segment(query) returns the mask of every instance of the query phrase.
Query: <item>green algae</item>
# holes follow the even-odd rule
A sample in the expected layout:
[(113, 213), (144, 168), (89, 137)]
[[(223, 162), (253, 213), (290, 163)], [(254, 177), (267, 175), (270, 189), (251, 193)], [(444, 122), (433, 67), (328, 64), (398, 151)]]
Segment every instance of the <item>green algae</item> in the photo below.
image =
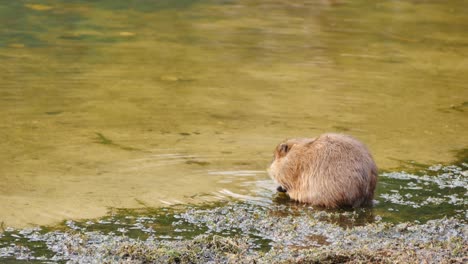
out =
[[(82, 222), (67, 221), (58, 227), (33, 231), (17, 230), (7, 230), (0, 239), (0, 250), (5, 245), (15, 245), (16, 249), (24, 248), (28, 254), (15, 253), (26, 259), (64, 261), (68, 263), (87, 263), (91, 260), (106, 263), (205, 263), (209, 262), (222, 263), (392, 263), (405, 261), (414, 262), (425, 261), (443, 263), (456, 263), (465, 261), (468, 252), (465, 222), (455, 219), (445, 219), (431, 220), (424, 224), (413, 222), (404, 222), (397, 224), (382, 222), (376, 217), (364, 224), (344, 225), (328, 220), (346, 216), (349, 220), (357, 218), (358, 212), (328, 212), (311, 208), (297, 208), (280, 205), (265, 207), (247, 203), (231, 202), (221, 204), (190, 207), (180, 207), (174, 210), (169, 208), (132, 211), (115, 211), (111, 216), (97, 220)], [(129, 228), (139, 223), (144, 225), (139, 227), (140, 233), (118, 233), (118, 228), (111, 230), (105, 225)], [(177, 238), (172, 235), (182, 228), (190, 229), (189, 235)], [(36, 240), (42, 246), (33, 246), (32, 240)], [(148, 228), (154, 223), (158, 223), (151, 232)]]
[(140, 149), (116, 143), (112, 140), (108, 138), (101, 133), (96, 133), (97, 137), (97, 141), (96, 142), (100, 144), (107, 145), (118, 148), (123, 150), (132, 151), (143, 151)]

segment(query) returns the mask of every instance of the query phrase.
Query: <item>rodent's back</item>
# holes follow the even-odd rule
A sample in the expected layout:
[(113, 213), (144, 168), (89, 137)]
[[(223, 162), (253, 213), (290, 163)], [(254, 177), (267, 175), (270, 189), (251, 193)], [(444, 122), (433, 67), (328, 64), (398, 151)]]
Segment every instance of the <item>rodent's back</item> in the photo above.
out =
[(275, 159), (272, 163), (269, 170), (270, 176), (286, 189), (291, 198), (298, 201), (326, 207), (351, 206), (355, 207), (371, 203), (377, 179), (377, 168), (368, 150), (361, 142), (347, 135), (328, 133), (312, 139), (294, 139), (288, 140), (279, 145), (275, 151)]

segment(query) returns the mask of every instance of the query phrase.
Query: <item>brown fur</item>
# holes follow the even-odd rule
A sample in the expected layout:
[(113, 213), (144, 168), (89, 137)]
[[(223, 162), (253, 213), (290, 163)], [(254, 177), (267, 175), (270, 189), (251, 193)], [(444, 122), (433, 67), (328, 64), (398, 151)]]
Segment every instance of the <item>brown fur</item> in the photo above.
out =
[(371, 204), (377, 180), (377, 167), (370, 153), (364, 144), (348, 135), (328, 133), (315, 138), (290, 139), (278, 145), (274, 153), (274, 159), (268, 170), (270, 177), (278, 183), (282, 189), (286, 190), (291, 199), (310, 204), (330, 208), (348, 206), (357, 207)]

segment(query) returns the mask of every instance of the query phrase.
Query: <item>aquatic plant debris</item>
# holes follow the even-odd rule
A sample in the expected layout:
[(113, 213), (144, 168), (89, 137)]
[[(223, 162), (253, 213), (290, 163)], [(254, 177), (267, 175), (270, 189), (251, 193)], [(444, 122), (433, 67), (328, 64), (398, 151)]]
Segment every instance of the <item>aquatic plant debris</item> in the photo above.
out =
[[(162, 221), (158, 217), (144, 216), (133, 218), (126, 224), (122, 218), (108, 218), (109, 225), (132, 226), (147, 234), (147, 238), (126, 236), (125, 232), (91, 231), (99, 222), (91, 222), (81, 223), (70, 221), (65, 222), (65, 230), (45, 232), (39, 228), (5, 231), (0, 239), (0, 256), (26, 260), (66, 261), (70, 263), (250, 263), (278, 263), (354, 261), (387, 262), (401, 261), (418, 262), (425, 261), (441, 263), (466, 263), (468, 254), (468, 228), (464, 220), (455, 218), (431, 220), (424, 224), (405, 222), (397, 224), (383, 222), (377, 217), (373, 217), (365, 212), (328, 212), (306, 208), (301, 210), (283, 205), (274, 206), (269, 208), (247, 203), (231, 202), (221, 206), (209, 209), (193, 208), (173, 215), (173, 220), (170, 224), (174, 233), (190, 230), (206, 230), (193, 238), (162, 235), (162, 230), (153, 229), (152, 224)], [(346, 218), (351, 225), (343, 225), (343, 221), (335, 222), (337, 218)], [(364, 213), (368, 222), (364, 224), (359, 224), (359, 219)]]
[[(189, 205), (167, 208), (149, 208), (138, 210), (120, 209), (101, 219), (79, 221), (67, 220), (60, 226), (52, 228), (35, 228), (17, 229), (5, 226), (0, 234), (0, 259), (53, 262), (82, 263), (321, 263), (399, 263), (468, 263), (468, 234), (466, 200), (468, 163), (455, 166), (436, 165), (418, 173), (392, 172), (382, 174), (382, 182), (386, 186), (377, 198), (377, 207), (348, 210), (325, 210), (290, 202), (274, 201), (270, 204), (257, 203), (253, 200), (220, 202), (206, 205)], [(414, 218), (410, 220), (387, 222), (384, 208), (399, 216), (404, 206), (420, 211), (425, 207), (443, 205), (457, 212), (448, 217), (426, 219)]]
[[(439, 205), (444, 203), (465, 208), (468, 204), (468, 199), (464, 198), (468, 195), (468, 164), (462, 162), (459, 166), (453, 165), (446, 166), (440, 165), (434, 165), (429, 167), (426, 173), (422, 172), (421, 175), (413, 174), (405, 172), (389, 172), (379, 175), (382, 178), (398, 180), (399, 188), (386, 193), (382, 193), (378, 196), (383, 199), (386, 203), (391, 203), (401, 205), (405, 205), (416, 208), (433, 205)], [(464, 213), (468, 215), (466, 208)], [(413, 190), (421, 190), (416, 192)]]

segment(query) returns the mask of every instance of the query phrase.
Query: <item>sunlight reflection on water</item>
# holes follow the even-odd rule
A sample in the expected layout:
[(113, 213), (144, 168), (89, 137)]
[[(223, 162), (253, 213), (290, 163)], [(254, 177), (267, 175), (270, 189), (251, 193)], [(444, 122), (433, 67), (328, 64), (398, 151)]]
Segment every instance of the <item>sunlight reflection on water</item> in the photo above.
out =
[(276, 144), (285, 138), (311, 136), (330, 131), (352, 134), (369, 145), (380, 168), (387, 169), (404, 166), (410, 161), (429, 164), (454, 160), (454, 152), (467, 147), (467, 70), (468, 38), (466, 34), (468, 5), (463, 1), (438, 2), (430, 1), (307, 1), (301, 4), (278, 0), (264, 2), (250, 1), (177, 1), (123, 1), (58, 1), (48, 2), (10, 1), (0, 6), (0, 21), (4, 26), (0, 31), (0, 180), (0, 221), (13, 225), (46, 224), (66, 218), (95, 217), (104, 214), (109, 207), (134, 207), (202, 201), (230, 196), (270, 199), (275, 188), (265, 172)]

